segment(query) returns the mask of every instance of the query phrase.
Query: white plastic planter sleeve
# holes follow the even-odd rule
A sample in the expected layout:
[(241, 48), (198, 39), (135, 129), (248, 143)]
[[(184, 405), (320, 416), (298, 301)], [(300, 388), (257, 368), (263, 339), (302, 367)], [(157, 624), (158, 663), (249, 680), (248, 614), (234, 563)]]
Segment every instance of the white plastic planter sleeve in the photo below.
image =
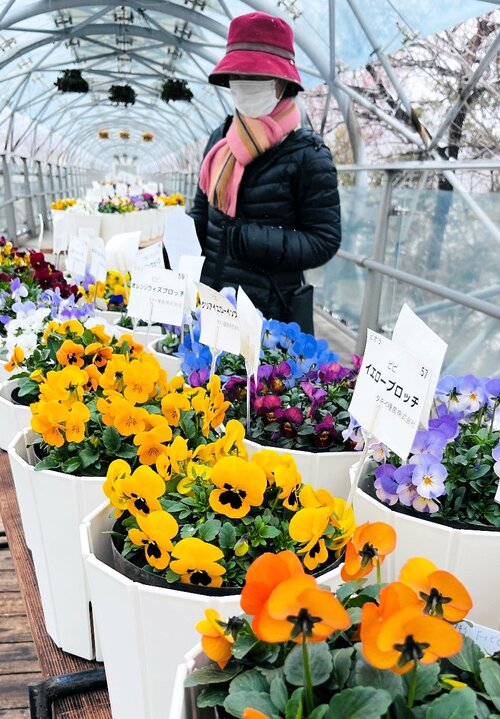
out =
[(157, 350), (157, 345), (159, 341), (157, 337), (148, 345), (148, 351), (154, 355), (161, 367), (165, 369), (169, 379), (176, 375), (180, 372), (181, 363), (180, 358), (169, 355)]
[(0, 449), (6, 450), (19, 431), (30, 427), (31, 415), (30, 407), (16, 404), (11, 399), (11, 394), (13, 390), (17, 388), (17, 380), (10, 379), (4, 382), (0, 385)]
[[(176, 671), (185, 654), (199, 638), (194, 625), (203, 618), (205, 608), (215, 608), (225, 619), (240, 613), (239, 596), (213, 597), (165, 588), (150, 587), (130, 580), (112, 568), (111, 543), (109, 536), (102, 533), (111, 529), (114, 521), (109, 505), (106, 501), (101, 507), (89, 515), (82, 524), (82, 549), (86, 562), (94, 619), (100, 640), (105, 666), (113, 719), (157, 719), (167, 716), (168, 704), (172, 696)], [(340, 567), (320, 577), (320, 582), (336, 589), (340, 582)]]
[(6, 381), (10, 378), (12, 373), (8, 372), (5, 368), (5, 366), (7, 362), (7, 360), (0, 360), (0, 383), (2, 383)]
[(350, 487), (349, 471), (352, 465), (359, 460), (360, 452), (310, 452), (262, 445), (245, 438), (244, 443), (250, 458), (254, 453), (264, 449), (270, 449), (275, 451), (279, 454), (290, 454), (294, 459), (303, 482), (311, 484), (315, 490), (322, 488), (327, 490), (335, 497), (347, 499)]
[(29, 462), (34, 458), (28, 453), (27, 445), (32, 443), (35, 436), (33, 432), (27, 431), (17, 436), (9, 450), (9, 454), (24, 527), (29, 538), (47, 631), (58, 647), (67, 652), (86, 659), (95, 658), (94, 640), (90, 616), (90, 601), (80, 543), (79, 526), (84, 516), (101, 502), (104, 477), (80, 477), (48, 470), (37, 472)]
[[(500, 532), (458, 529), (397, 512), (373, 498), (358, 487), (356, 491), (353, 503), (357, 525), (367, 522), (385, 522), (393, 527), (397, 534), (396, 550), (384, 560), (384, 581), (392, 581), (396, 579), (402, 566), (412, 557), (426, 557), (436, 564), (438, 568), (451, 572), (462, 582), (469, 592), (473, 601), (473, 607), (467, 618), (496, 630), (500, 628)], [(362, 476), (366, 476), (370, 466), (369, 462), (365, 467)]]
[(168, 719), (191, 719), (199, 715), (193, 711), (193, 705), (196, 700), (193, 689), (184, 689), (184, 682), (187, 676), (191, 674), (194, 669), (206, 665), (210, 663), (207, 657), (203, 653), (199, 644), (185, 655), (183, 663), (178, 665), (175, 677)]

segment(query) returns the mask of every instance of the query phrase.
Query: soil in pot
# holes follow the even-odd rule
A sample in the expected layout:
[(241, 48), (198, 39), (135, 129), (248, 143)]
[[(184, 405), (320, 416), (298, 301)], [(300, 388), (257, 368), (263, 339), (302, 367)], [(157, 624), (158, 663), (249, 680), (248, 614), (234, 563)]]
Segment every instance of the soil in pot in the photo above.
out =
[[(111, 535), (114, 569), (128, 578), (139, 583), (157, 587), (171, 589), (209, 596), (228, 596), (240, 594), (243, 588), (238, 586), (209, 587), (189, 585), (179, 582), (169, 583), (163, 576), (145, 569), (143, 556), (139, 554), (130, 558), (126, 558), (121, 554), (124, 544), (123, 534), (124, 530), (121, 521), (123, 517), (114, 523)], [(344, 558), (343, 554), (312, 574), (320, 580), (323, 575), (337, 567), (343, 562)]]
[(436, 517), (435, 515), (427, 513), (418, 513), (410, 508), (400, 504), (390, 506), (383, 502), (377, 497), (374, 485), (374, 478), (371, 474), (362, 478), (359, 483), (359, 489), (379, 503), (391, 510), (410, 517), (429, 522), (446, 526), (455, 529), (500, 532), (500, 527), (496, 527), (492, 525), (474, 524), (470, 524), (441, 517)]
[(14, 405), (29, 407), (34, 400), (28, 396), (24, 395), (20, 395), (20, 387), (15, 387), (11, 393), (11, 400)]

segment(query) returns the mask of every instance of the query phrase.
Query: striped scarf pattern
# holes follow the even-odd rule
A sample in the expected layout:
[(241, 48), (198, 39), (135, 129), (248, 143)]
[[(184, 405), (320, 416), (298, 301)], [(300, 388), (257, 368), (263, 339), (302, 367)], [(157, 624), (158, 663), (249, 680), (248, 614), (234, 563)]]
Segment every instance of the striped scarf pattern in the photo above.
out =
[(200, 174), (200, 187), (207, 196), (210, 204), (233, 218), (236, 214), (238, 191), (245, 167), (258, 157), (282, 141), (300, 122), (300, 113), (293, 99), (288, 98), (280, 101), (269, 115), (257, 118), (249, 118), (235, 110), (234, 118), (225, 137), (218, 142), (207, 154), (202, 164)]

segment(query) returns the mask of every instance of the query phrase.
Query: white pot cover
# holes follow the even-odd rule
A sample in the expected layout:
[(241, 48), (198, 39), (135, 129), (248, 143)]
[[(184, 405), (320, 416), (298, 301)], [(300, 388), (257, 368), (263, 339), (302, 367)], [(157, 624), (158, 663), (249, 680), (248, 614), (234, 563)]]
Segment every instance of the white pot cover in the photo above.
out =
[(190, 651), (185, 655), (183, 663), (178, 665), (175, 677), (168, 719), (194, 719), (196, 707), (196, 699), (193, 695), (193, 690), (188, 688), (184, 689), (184, 682), (187, 676), (191, 674), (195, 668), (207, 665), (210, 662), (203, 652), (199, 643)]
[(11, 393), (17, 386), (17, 380), (10, 379), (0, 384), (0, 449), (6, 450), (9, 445), (18, 432), (26, 428), (30, 427), (31, 413), (29, 406), (14, 404), (11, 400)]
[(155, 356), (159, 363), (166, 371), (169, 379), (175, 375), (179, 374), (181, 362), (179, 358), (172, 355), (169, 355), (157, 350), (156, 347), (159, 340), (156, 338), (148, 345), (148, 351)]
[(36, 472), (34, 468), (34, 457), (29, 447), (36, 436), (30, 429), (17, 435), (9, 448), (9, 456), (27, 543), (31, 550), (48, 634), (61, 649), (86, 659), (93, 659), (96, 655), (89, 609), (89, 594), (80, 546), (79, 527), (82, 518), (102, 501), (104, 477), (79, 477), (49, 470)]
[[(499, 559), (500, 539), (500, 532), (458, 529), (398, 512), (371, 497), (358, 487), (355, 493), (353, 505), (357, 524), (380, 521), (391, 525), (397, 533), (397, 542), (395, 551), (384, 560), (386, 582), (396, 579), (403, 564), (409, 559), (416, 556), (428, 558), (440, 568), (453, 573), (464, 585), (471, 595), (474, 605), (467, 618), (496, 630), (500, 628), (500, 563)], [(371, 463), (367, 463), (363, 469), (362, 478), (367, 472)]]
[[(185, 654), (199, 638), (194, 626), (204, 615), (205, 608), (214, 608), (226, 619), (240, 612), (239, 596), (213, 597), (170, 589), (147, 586), (128, 579), (113, 568), (110, 537), (102, 534), (113, 526), (112, 508), (106, 502), (87, 517), (82, 524), (82, 549), (86, 562), (94, 617), (103, 654), (113, 719), (158, 719), (168, 716), (168, 705), (172, 695), (176, 671)], [(340, 582), (340, 568), (337, 567), (321, 577), (321, 583), (336, 589)]]
[(359, 459), (360, 452), (310, 452), (262, 445), (245, 438), (244, 443), (250, 457), (256, 452), (265, 449), (271, 449), (280, 454), (290, 453), (295, 461), (304, 483), (310, 483), (314, 489), (326, 488), (333, 496), (345, 499), (348, 497), (350, 486), (349, 471), (352, 465)]

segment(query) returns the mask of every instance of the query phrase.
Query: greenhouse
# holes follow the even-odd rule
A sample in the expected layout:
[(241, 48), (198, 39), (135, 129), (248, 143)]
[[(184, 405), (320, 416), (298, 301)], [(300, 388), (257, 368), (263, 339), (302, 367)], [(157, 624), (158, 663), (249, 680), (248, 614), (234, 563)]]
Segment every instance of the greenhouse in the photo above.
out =
[(6, 719), (404, 719), (480, 719), (500, 716), (500, 202), (500, 0), (162, 0), (0, 0), (0, 716)]

